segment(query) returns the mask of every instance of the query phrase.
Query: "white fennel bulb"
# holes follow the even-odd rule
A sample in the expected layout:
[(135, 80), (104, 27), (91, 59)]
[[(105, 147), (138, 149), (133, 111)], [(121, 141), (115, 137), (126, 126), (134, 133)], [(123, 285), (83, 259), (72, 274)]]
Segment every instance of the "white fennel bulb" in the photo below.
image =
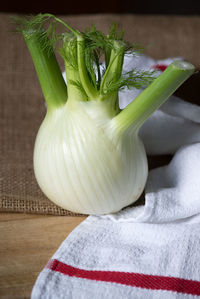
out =
[[(33, 18), (27, 19), (18, 19), (18, 31), (22, 32), (33, 60), (47, 106), (47, 113), (37, 135), (34, 151), (34, 168), (36, 179), (41, 189), (48, 198), (60, 207), (77, 213), (90, 214), (99, 214), (114, 213), (136, 201), (142, 193), (146, 182), (148, 171), (146, 153), (143, 145), (138, 136), (139, 129), (146, 119), (187, 79), (194, 71), (194, 67), (190, 63), (178, 60), (172, 63), (156, 80), (153, 72), (134, 70), (122, 74), (123, 59), (126, 53), (135, 55), (139, 47), (124, 41), (122, 35), (118, 34), (115, 24), (111, 28), (109, 34), (105, 35), (94, 27), (81, 32), (72, 28), (63, 21), (50, 14), (39, 14)], [(146, 87), (140, 95), (123, 110), (119, 109), (118, 91), (125, 87)], [(65, 63), (67, 86), (64, 81), (53, 48), (58, 41), (62, 41), (60, 53)], [(66, 31), (61, 35), (55, 33), (55, 22), (62, 23), (70, 32)], [(101, 57), (104, 56), (105, 68), (102, 72)], [(45, 26), (47, 20), (49, 27)]]
[(55, 203), (63, 208), (79, 213), (94, 214), (102, 214), (119, 211), (122, 208), (136, 201), (143, 191), (147, 176), (147, 163), (145, 151), (142, 143), (139, 138), (137, 132), (132, 139), (127, 133), (119, 136), (118, 131), (114, 129), (110, 115), (102, 102), (91, 101), (89, 102), (77, 102), (69, 103), (47, 115), (43, 122), (38, 133), (35, 145), (34, 154), (34, 168), (36, 178), (43, 192)]

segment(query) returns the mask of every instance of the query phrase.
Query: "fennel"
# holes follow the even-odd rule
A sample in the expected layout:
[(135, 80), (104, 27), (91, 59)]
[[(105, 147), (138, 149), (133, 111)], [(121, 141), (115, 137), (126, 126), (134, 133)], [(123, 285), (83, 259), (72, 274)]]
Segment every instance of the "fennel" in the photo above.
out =
[[(74, 212), (89, 214), (102, 214), (116, 212), (137, 200), (143, 191), (146, 182), (148, 171), (146, 155), (144, 147), (138, 136), (138, 131), (147, 118), (194, 72), (194, 67), (189, 62), (177, 61), (171, 64), (158, 78), (154, 79), (154, 73), (135, 70), (124, 74), (122, 71), (124, 54), (134, 55), (142, 49), (135, 44), (130, 44), (123, 39), (123, 34), (117, 32), (116, 24), (112, 26), (108, 35), (98, 31), (94, 26), (83, 32), (73, 28), (60, 19), (50, 14), (40, 14), (32, 18), (18, 20), (18, 31), (22, 32), (33, 60), (47, 106), (47, 113), (37, 135), (34, 151), (34, 170), (37, 181), (44, 194), (57, 205)], [(143, 86), (146, 87), (142, 93), (122, 111), (119, 109), (118, 91), (126, 87), (130, 88), (134, 87), (139, 88)], [(60, 53), (65, 63), (67, 86), (64, 81), (54, 53), (55, 46), (61, 41)], [(64, 26), (64, 33), (60, 34), (56, 33), (55, 27), (58, 23)], [(103, 55), (105, 62), (105, 66), (103, 69), (100, 61)]]

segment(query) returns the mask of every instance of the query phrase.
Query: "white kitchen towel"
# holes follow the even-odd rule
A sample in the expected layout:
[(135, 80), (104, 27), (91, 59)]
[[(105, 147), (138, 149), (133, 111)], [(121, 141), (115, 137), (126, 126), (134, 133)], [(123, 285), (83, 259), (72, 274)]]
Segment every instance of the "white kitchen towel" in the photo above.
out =
[[(200, 108), (175, 97), (171, 97), (148, 121), (148, 125), (144, 125), (140, 133), (148, 152), (152, 154), (174, 153), (170, 164), (150, 171), (145, 190), (145, 204), (140, 206), (126, 208), (117, 213), (103, 216), (90, 216), (77, 227), (66, 239), (40, 274), (34, 286), (32, 293), (32, 299), (59, 299), (65, 298), (82, 299), (112, 299), (123, 299), (162, 298), (166, 299), (179, 298), (200, 298), (200, 143), (199, 122)], [(142, 67), (164, 69), (172, 60), (154, 61), (147, 57), (143, 56), (138, 58), (138, 67)], [(120, 92), (121, 106), (127, 105), (131, 97), (131, 91)], [(133, 90), (132, 96), (138, 92)], [(129, 61), (128, 66), (133, 62)]]

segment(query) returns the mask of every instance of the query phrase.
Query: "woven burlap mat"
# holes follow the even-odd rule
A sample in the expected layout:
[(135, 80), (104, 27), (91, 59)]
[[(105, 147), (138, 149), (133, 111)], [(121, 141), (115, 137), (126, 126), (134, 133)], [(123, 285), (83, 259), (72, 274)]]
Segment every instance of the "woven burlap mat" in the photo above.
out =
[[(0, 121), (0, 211), (36, 213), (43, 214), (68, 215), (76, 215), (58, 207), (52, 203), (43, 195), (38, 186), (34, 177), (32, 161), (34, 142), (38, 129), (45, 114), (44, 100), (41, 91), (32, 62), (24, 41), (21, 35), (13, 33), (14, 26), (11, 24), (10, 15), (4, 14), (0, 14)], [(106, 32), (115, 19), (126, 31), (126, 37), (131, 41), (138, 42), (148, 47), (146, 53), (156, 58), (162, 58), (172, 56), (182, 56), (197, 65), (200, 54), (200, 42), (199, 38), (200, 26), (200, 17), (194, 17), (136, 16), (133, 15), (87, 15), (83, 16), (66, 16), (62, 18), (67, 20), (71, 25), (80, 29), (87, 27), (92, 23), (96, 24), (97, 28)], [(156, 165), (156, 161), (163, 162), (163, 158), (160, 160), (153, 159), (149, 161), (152, 168)], [(188, 91), (184, 91), (186, 95)]]

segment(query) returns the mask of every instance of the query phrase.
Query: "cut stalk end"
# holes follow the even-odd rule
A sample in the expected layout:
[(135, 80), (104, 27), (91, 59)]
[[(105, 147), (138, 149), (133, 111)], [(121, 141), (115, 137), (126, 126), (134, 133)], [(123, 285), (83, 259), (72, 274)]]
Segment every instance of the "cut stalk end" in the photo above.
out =
[(190, 69), (193, 73), (195, 70), (195, 69), (194, 65), (186, 61), (181, 60), (177, 60), (172, 63), (173, 66), (178, 68), (179, 69), (184, 71), (184, 70), (188, 71), (187, 70), (189, 71)]

